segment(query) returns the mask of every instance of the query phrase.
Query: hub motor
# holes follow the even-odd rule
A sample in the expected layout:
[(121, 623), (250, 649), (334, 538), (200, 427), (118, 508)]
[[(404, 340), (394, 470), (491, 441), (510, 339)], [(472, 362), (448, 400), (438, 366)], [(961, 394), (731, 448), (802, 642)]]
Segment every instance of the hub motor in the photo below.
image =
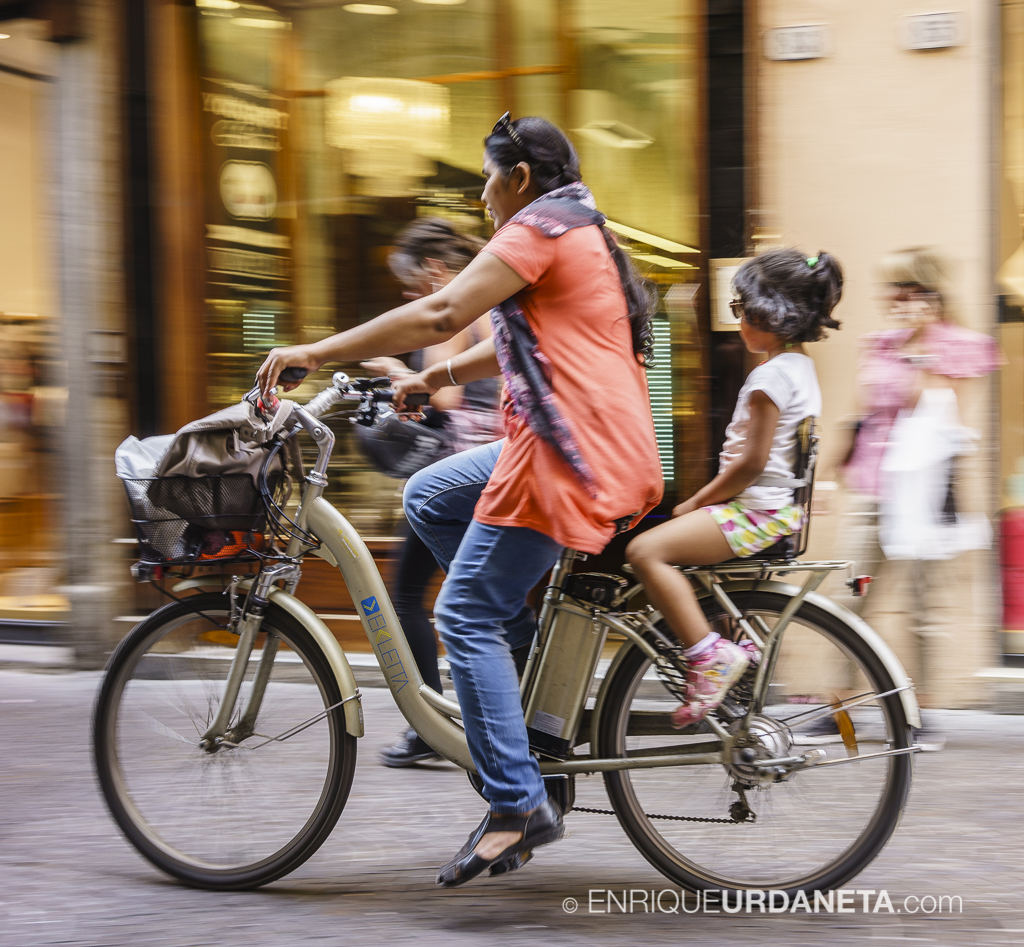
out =
[[(761, 783), (773, 781), (777, 775), (769, 768), (761, 768), (754, 765), (758, 760), (782, 758), (789, 756), (792, 738), (787, 727), (773, 718), (763, 715), (755, 715), (751, 718), (745, 744), (735, 746), (732, 753), (732, 761), (726, 764), (729, 771), (740, 784), (750, 787)], [(732, 733), (738, 733), (741, 721), (737, 720), (731, 727)]]

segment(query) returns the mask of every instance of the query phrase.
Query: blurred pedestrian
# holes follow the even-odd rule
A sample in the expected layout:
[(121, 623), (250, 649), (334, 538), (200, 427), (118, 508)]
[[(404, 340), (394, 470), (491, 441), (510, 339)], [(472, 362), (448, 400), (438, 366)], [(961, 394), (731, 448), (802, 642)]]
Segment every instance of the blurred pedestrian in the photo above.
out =
[[(962, 426), (960, 404), (970, 396), (969, 380), (992, 373), (1000, 363), (999, 351), (991, 337), (962, 327), (951, 318), (945, 292), (945, 263), (931, 249), (913, 248), (886, 254), (881, 263), (891, 328), (865, 336), (856, 379), (862, 413), (840, 472), (849, 493), (842, 531), (845, 558), (854, 559), (856, 573), (874, 576), (866, 595), (844, 603), (864, 616), (887, 639), (917, 685), (922, 706), (941, 707), (958, 701), (950, 696), (962, 679), (964, 637), (954, 617), (959, 584), (948, 562), (965, 550), (988, 547), (992, 534), (983, 515), (962, 513), (955, 489), (957, 458), (975, 449), (977, 433)], [(940, 748), (942, 735), (929, 731), (917, 735), (927, 748)], [(832, 718), (822, 718), (821, 731), (835, 725)]]
[[(403, 297), (412, 300), (435, 293), (466, 267), (484, 245), (482, 240), (457, 231), (450, 222), (440, 218), (425, 218), (408, 225), (399, 236), (388, 262), (392, 272), (404, 286)], [(428, 587), (440, 568), (431, 550), (411, 528), (404, 542), (391, 598), (424, 682), (440, 694), (443, 689), (439, 671), (437, 639), (425, 603)], [(497, 378), (483, 378), (461, 386), (444, 388), (431, 396), (432, 424), (440, 424), (458, 452), (499, 439), (503, 434), (498, 402)], [(392, 357), (380, 357), (360, 363), (374, 375), (389, 375), (393, 381), (465, 352), (490, 335), (489, 317), (483, 316), (450, 340), (412, 353), (407, 363)], [(380, 761), (388, 767), (406, 767), (440, 760), (439, 755), (409, 726), (394, 744), (378, 753)]]

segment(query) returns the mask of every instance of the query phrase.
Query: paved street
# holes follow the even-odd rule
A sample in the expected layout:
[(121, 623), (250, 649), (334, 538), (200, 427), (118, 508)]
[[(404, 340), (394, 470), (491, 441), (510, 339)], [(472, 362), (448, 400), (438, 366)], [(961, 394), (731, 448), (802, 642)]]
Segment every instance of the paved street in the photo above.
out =
[[(87, 728), (98, 675), (4, 672), (0, 672), (0, 939), (4, 947), (124, 945), (158, 947), (402, 944), (420, 940), (449, 944), (574, 944), (831, 945), (864, 944), (1009, 945), (1024, 942), (1024, 825), (1020, 817), (1020, 788), (1024, 780), (1024, 718), (961, 712), (942, 715), (949, 739), (945, 752), (919, 756), (910, 806), (893, 842), (853, 886), (860, 889), (885, 889), (897, 908), (909, 897), (959, 895), (964, 911), (919, 915), (859, 912), (846, 914), (690, 915), (635, 913), (590, 914), (589, 889), (666, 889), (671, 887), (635, 852), (612, 817), (573, 813), (565, 841), (541, 851), (529, 867), (505, 880), (478, 881), (450, 892), (433, 887), (435, 868), (455, 851), (483, 812), (463, 773), (446, 765), (427, 771), (389, 771), (375, 764), (375, 749), (392, 741), (402, 722), (386, 691), (364, 690), (367, 727), (352, 795), (336, 831), (316, 856), (294, 874), (258, 892), (220, 894), (186, 889), (159, 874), (127, 845), (108, 816), (93, 779)], [(599, 776), (578, 780), (578, 805), (608, 805)], [(562, 910), (566, 898), (578, 899), (577, 913)]]

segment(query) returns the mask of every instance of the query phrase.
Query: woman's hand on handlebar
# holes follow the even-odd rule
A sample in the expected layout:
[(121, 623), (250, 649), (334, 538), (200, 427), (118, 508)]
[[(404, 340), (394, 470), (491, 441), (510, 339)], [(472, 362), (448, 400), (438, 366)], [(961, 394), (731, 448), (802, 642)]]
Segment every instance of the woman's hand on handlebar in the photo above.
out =
[(417, 393), (432, 395), (436, 393), (439, 389), (428, 384), (424, 377), (425, 373), (415, 373), (400, 376), (392, 379), (392, 405), (396, 411), (402, 411), (405, 407), (405, 398), (409, 395)]
[[(309, 372), (318, 371), (322, 363), (316, 356), (314, 347), (310, 345), (296, 345), (287, 347), (276, 348), (271, 351), (257, 373), (257, 381), (262, 395), (266, 398), (277, 384), (280, 373), (285, 369), (291, 367), (303, 368)], [(287, 391), (297, 387), (298, 383), (282, 384), (283, 389)]]

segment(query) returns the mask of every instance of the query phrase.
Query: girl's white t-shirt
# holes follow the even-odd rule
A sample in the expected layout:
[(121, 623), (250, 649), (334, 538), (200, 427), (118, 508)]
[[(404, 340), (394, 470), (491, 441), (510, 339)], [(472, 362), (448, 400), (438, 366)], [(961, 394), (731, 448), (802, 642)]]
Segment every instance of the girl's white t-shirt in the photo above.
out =
[[(741, 455), (746, 443), (750, 420), (750, 398), (753, 391), (763, 391), (778, 408), (780, 413), (768, 459), (762, 477), (792, 478), (797, 449), (796, 433), (799, 423), (808, 416), (819, 417), (822, 409), (822, 398), (813, 360), (806, 355), (792, 352), (781, 354), (757, 366), (748, 376), (740, 392), (732, 419), (726, 431), (724, 445), (720, 455), (719, 472), (723, 471)], [(793, 490), (781, 487), (758, 486), (754, 483), (735, 498), (748, 508), (759, 510), (775, 510), (790, 504), (793, 498)]]

